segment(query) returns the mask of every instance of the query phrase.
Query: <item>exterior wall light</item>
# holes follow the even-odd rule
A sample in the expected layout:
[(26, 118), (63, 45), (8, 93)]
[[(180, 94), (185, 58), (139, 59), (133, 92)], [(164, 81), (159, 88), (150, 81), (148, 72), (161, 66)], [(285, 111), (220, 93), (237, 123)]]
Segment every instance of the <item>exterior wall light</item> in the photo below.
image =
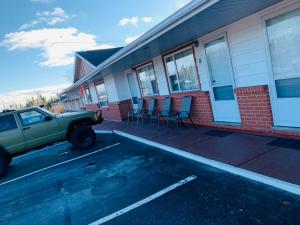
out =
[(195, 40), (192, 42), (193, 46), (193, 47), (197, 48), (199, 45), (199, 41), (197, 40)]

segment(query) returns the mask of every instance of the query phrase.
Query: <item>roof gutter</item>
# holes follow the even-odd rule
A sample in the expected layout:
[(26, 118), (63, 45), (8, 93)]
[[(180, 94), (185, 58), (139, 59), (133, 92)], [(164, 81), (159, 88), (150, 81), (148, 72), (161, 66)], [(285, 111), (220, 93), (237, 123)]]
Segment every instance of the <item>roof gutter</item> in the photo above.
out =
[(210, 7), (221, 0), (192, 0), (190, 3), (170, 16), (154, 27), (147, 32), (136, 40), (116, 53), (106, 60), (99, 65), (97, 67), (84, 77), (76, 82), (70, 87), (65, 90), (64, 93), (69, 91), (74, 88), (82, 84), (102, 70), (108, 67), (135, 51), (172, 29), (181, 23), (187, 20), (202, 11)]

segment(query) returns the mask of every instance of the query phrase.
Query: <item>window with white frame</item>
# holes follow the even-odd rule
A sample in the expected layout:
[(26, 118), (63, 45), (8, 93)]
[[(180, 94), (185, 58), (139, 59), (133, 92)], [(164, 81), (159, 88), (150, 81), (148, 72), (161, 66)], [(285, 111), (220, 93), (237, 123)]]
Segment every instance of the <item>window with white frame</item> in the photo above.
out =
[(268, 38), (270, 49), (272, 63), (273, 75), (274, 77), (277, 95), (278, 98), (300, 98), (300, 46), (299, 42), (300, 38), (300, 8), (294, 10), (266, 21)]
[(99, 104), (101, 108), (107, 108), (108, 106), (108, 98), (105, 85), (103, 81), (99, 82), (96, 82), (95, 85), (98, 98)]
[(137, 72), (139, 80), (141, 91), (143, 96), (150, 96), (158, 94), (158, 87), (156, 78), (154, 70), (153, 64), (149, 64), (147, 65), (146, 65), (137, 69)]
[(186, 50), (169, 55), (164, 58), (166, 66), (171, 92), (177, 92), (194, 90), (199, 89), (199, 84), (197, 76), (197, 72), (193, 53), (193, 51), (191, 48)]

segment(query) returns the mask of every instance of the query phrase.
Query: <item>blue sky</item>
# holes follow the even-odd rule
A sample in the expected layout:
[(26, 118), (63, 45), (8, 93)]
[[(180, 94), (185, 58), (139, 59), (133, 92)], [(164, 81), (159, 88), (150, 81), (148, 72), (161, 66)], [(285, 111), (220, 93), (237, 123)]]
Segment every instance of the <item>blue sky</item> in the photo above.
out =
[(1, 69), (0, 96), (0, 104), (6, 104), (14, 99), (19, 102), (32, 93), (44, 91), (46, 95), (70, 84), (73, 74), (73, 53), (77, 51), (115, 46), (124, 46), (134, 39), (177, 10), (190, 0), (74, 0), (2, 0), (0, 11), (0, 65)]

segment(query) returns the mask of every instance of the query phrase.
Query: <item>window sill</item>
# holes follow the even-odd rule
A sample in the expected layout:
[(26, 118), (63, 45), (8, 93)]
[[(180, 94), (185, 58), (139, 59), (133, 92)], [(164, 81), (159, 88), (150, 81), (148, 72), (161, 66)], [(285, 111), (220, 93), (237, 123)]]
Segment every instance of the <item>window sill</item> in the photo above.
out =
[(194, 93), (199, 92), (201, 92), (201, 89), (193, 89), (193, 90), (179, 91), (174, 92), (170, 92), (170, 95), (173, 95), (187, 93), (191, 93), (196, 92)]
[(143, 98), (152, 97), (161, 96), (159, 94), (156, 94), (152, 95), (143, 95)]
[(242, 127), (242, 124), (240, 123), (226, 122), (213, 122), (213, 125), (222, 126), (227, 126), (238, 127)]
[(296, 127), (289, 127), (277, 126), (273, 126), (272, 129), (274, 131), (279, 131), (292, 132), (296, 132), (300, 133), (300, 128)]

